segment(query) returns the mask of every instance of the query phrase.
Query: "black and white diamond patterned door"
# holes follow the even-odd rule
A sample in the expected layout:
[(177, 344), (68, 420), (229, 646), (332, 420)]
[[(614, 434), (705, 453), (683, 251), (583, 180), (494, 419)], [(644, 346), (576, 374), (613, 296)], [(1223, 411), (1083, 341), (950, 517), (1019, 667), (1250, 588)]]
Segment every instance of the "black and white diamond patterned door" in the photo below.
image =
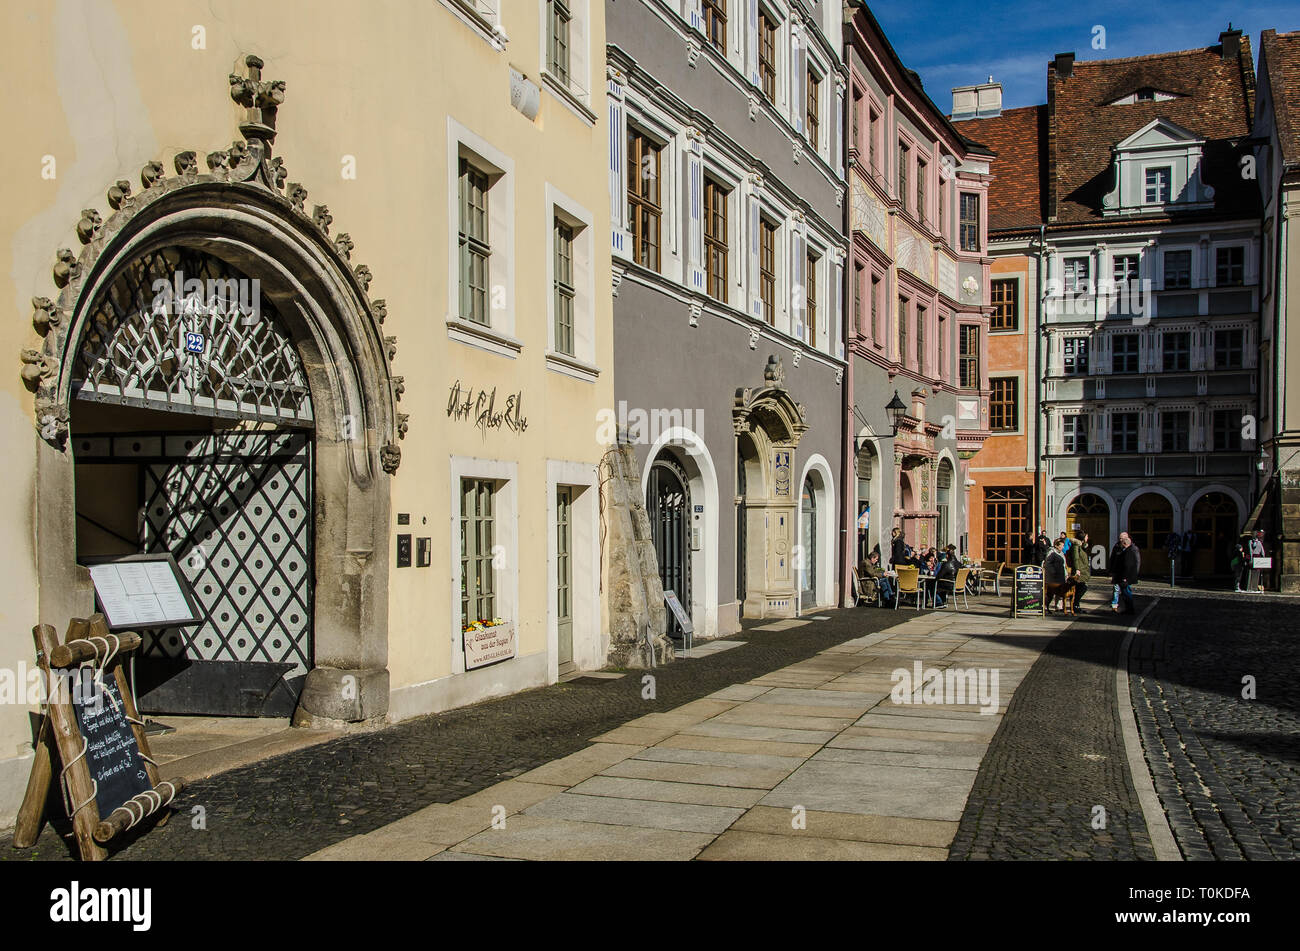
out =
[(144, 631), (142, 705), (152, 712), (290, 716), (312, 661), (312, 440), (309, 432), (280, 429), (164, 436), (164, 459), (143, 466), (145, 516), (143, 551), (171, 551), (190, 583), (205, 620), (200, 626)]

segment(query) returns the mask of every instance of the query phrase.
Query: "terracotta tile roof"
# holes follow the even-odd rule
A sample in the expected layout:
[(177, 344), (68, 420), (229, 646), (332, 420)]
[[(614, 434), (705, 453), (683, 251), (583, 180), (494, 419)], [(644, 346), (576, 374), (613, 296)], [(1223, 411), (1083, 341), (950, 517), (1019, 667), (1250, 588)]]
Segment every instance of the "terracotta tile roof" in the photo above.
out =
[[(1054, 177), (1047, 195), (1047, 214), (1058, 223), (1100, 222), (1102, 196), (1111, 189), (1112, 147), (1160, 116), (1207, 140), (1201, 178), (1216, 188), (1216, 211), (1236, 213), (1258, 208), (1258, 191), (1240, 175), (1237, 140), (1249, 136), (1254, 108), (1254, 77), (1248, 36), (1242, 35), (1239, 56), (1223, 58), (1221, 46), (1123, 59), (1074, 62), (1070, 77), (1058, 77), (1055, 61), (1048, 66), (1048, 175)], [(1115, 100), (1144, 87), (1178, 95), (1172, 100), (1110, 105)]]
[(954, 125), (962, 135), (987, 145), (996, 155), (991, 164), (993, 179), (989, 190), (988, 229), (991, 234), (1004, 231), (1035, 229), (1044, 221), (1044, 184), (1047, 119), (1047, 106), (1039, 105), (1006, 110), (997, 117), (957, 121)]
[(1265, 30), (1262, 35), (1261, 53), (1272, 96), (1274, 120), (1284, 162), (1288, 165), (1300, 165), (1300, 32), (1278, 34), (1273, 30)]

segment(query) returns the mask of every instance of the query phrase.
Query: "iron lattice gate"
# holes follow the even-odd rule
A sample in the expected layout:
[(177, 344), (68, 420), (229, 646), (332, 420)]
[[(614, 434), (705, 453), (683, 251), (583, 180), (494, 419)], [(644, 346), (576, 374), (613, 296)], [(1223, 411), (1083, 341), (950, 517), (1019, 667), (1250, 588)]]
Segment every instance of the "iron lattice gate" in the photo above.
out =
[(150, 712), (283, 716), (291, 715), (312, 661), (312, 443), (309, 432), (285, 430), (163, 436), (164, 458), (142, 465), (144, 518), (142, 529), (142, 552), (172, 552), (191, 586), (204, 618), (202, 625), (141, 631), (144, 641), (138, 677), (142, 708)]
[[(691, 503), (688, 478), (680, 465), (667, 459), (659, 459), (650, 468), (647, 491), (648, 510), (653, 542), (657, 555), (660, 578), (663, 589), (674, 591), (686, 611), (691, 610), (690, 569), (690, 543), (689, 534), (691, 511)], [(669, 632), (675, 636), (681, 633), (673, 615), (668, 612)]]

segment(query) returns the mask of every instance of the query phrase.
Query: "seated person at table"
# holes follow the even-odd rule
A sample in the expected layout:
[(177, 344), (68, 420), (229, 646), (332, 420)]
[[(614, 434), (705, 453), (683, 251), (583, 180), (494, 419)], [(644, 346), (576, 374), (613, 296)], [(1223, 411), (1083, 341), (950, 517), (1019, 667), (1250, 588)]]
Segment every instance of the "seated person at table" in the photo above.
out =
[(955, 582), (959, 568), (961, 567), (960, 562), (956, 555), (955, 546), (949, 546), (944, 561), (940, 564), (936, 573), (936, 596), (935, 600), (936, 606), (941, 607), (945, 604), (948, 595), (944, 593), (944, 589), (937, 584), (941, 581), (948, 582)]
[(867, 561), (862, 563), (860, 570), (860, 575), (863, 586), (863, 594), (873, 598), (878, 590), (881, 603), (887, 603), (892, 604), (894, 597), (893, 583), (891, 578), (885, 575), (880, 564), (880, 556), (878, 551), (872, 551), (869, 555)]
[(931, 548), (924, 556), (922, 563), (922, 570), (929, 574), (933, 574), (938, 566), (938, 561), (936, 553)]

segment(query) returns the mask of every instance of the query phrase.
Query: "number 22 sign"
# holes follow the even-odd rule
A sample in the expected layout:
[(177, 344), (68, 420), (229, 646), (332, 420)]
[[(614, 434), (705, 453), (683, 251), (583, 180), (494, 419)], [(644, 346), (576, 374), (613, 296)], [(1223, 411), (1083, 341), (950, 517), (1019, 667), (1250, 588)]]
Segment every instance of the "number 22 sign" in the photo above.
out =
[(186, 352), (196, 354), (203, 354), (205, 346), (205, 338), (203, 334), (198, 332), (186, 332), (185, 337), (185, 348)]

